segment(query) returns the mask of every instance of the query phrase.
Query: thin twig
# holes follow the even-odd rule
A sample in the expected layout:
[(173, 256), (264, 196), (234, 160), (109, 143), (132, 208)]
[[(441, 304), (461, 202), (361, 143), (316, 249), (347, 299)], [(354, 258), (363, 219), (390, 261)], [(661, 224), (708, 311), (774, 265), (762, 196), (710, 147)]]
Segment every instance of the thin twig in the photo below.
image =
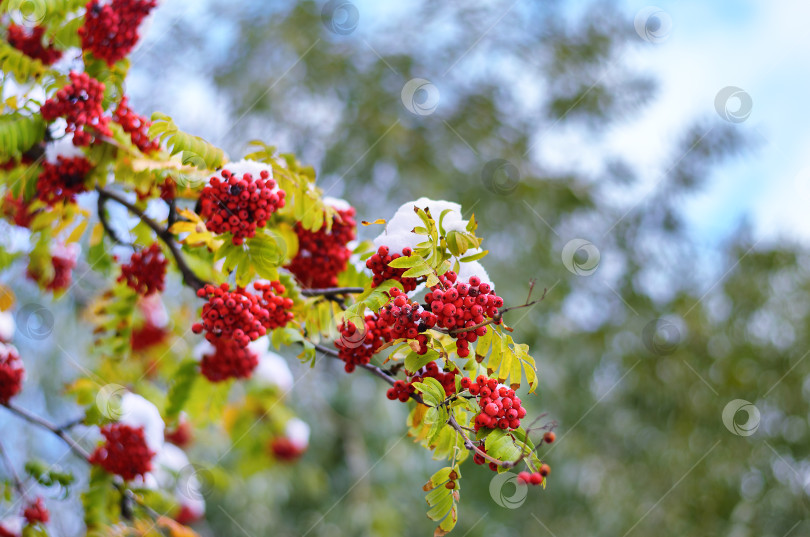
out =
[[(473, 331), (481, 327), (500, 322), (503, 316), (507, 312), (532, 306), (544, 300), (547, 292), (547, 287), (542, 295), (539, 299), (529, 302), (527, 299), (527, 302), (521, 305), (505, 308), (498, 311), (493, 317), (473, 326), (452, 330), (448, 332), (451, 335), (456, 335), (462, 333)], [(530, 282), (530, 287), (529, 296), (531, 296), (531, 291), (533, 288), (534, 284)]]
[(26, 498), (26, 492), (23, 484), (9, 456), (1, 442), (0, 445), (0, 455), (13, 481), (14, 486), (24, 501)]
[(48, 430), (63, 440), (74, 453), (81, 458), (89, 462), (90, 454), (66, 433), (58, 427), (45, 419), (33, 414), (28, 411), (9, 403), (2, 404), (13, 413), (25, 420)]
[(105, 203), (109, 197), (103, 192), (99, 190), (97, 204), (97, 209), (99, 220), (105, 233), (117, 244), (134, 248), (135, 246), (133, 243), (122, 240), (114, 229), (113, 229), (108, 220), (105, 207)]
[(352, 294), (361, 294), (366, 290), (362, 287), (337, 287), (335, 288), (307, 289), (301, 289), (301, 294), (308, 297), (317, 296), (328, 296)]
[(118, 194), (98, 186), (95, 189), (101, 194), (125, 207), (134, 214), (156, 234), (166, 245), (174, 258), (178, 268), (183, 276), (184, 282), (196, 291), (202, 288), (206, 283), (195, 274), (186, 262), (175, 242), (174, 237), (169, 231), (162, 228), (139, 208)]

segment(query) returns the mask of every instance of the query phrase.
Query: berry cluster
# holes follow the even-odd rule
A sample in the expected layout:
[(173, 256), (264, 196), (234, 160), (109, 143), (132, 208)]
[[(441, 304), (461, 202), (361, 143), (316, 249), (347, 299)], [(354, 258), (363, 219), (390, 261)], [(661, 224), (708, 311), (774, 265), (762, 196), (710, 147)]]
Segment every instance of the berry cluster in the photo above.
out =
[(26, 274), (31, 279), (37, 282), (46, 289), (55, 292), (61, 291), (68, 288), (71, 284), (72, 280), (72, 271), (76, 264), (76, 258), (73, 251), (62, 249), (53, 253), (51, 260), (53, 271), (53, 278), (46, 282), (41, 281), (42, 274), (34, 270), (29, 266)]
[(261, 293), (261, 296), (249, 293), (243, 287), (232, 291), (226, 282), (217, 287), (208, 283), (196, 293), (201, 298), (208, 298), (209, 302), (203, 306), (202, 323), (195, 323), (192, 327), (193, 332), (198, 334), (205, 330), (207, 340), (213, 344), (220, 338), (233, 339), (242, 348), (264, 335), (270, 330), (284, 326), (292, 319), (293, 315), (289, 310), (293, 304), (293, 300), (280, 296), (287, 290), (279, 281), (265, 283), (257, 282), (253, 284), (254, 288)]
[(299, 243), (299, 250), (287, 268), (296, 278), (302, 287), (312, 289), (333, 287), (338, 284), (338, 274), (344, 271), (352, 252), (345, 245), (355, 238), (356, 226), (354, 218), (355, 212), (354, 207), (343, 210), (338, 210), (338, 215), (334, 219), (329, 233), (325, 226), (317, 231), (311, 231), (304, 229), (300, 222), (296, 224), (295, 230)]
[(135, 428), (131, 426), (119, 423), (114, 423), (102, 427), (101, 432), (106, 440), (105, 444), (98, 447), (91, 456), (89, 461), (100, 466), (107, 472), (121, 476), (125, 480), (131, 480), (138, 476), (142, 476), (151, 471), (152, 467), (152, 458), (155, 454), (147, 446), (143, 427)]
[(368, 364), (372, 356), (385, 343), (392, 340), (390, 326), (386, 323), (380, 321), (376, 314), (365, 315), (364, 324), (364, 330), (360, 330), (353, 322), (343, 323), (339, 329), (342, 336), (334, 342), (338, 350), (338, 357), (345, 362), (345, 372), (352, 373), (358, 365)]
[(0, 208), (0, 212), (7, 217), (17, 226), (27, 228), (32, 222), (34, 215), (39, 211), (32, 211), (29, 205), (25, 200), (23, 193), (17, 198), (14, 197), (12, 192), (9, 189), (2, 201), (2, 205)]
[(42, 499), (38, 497), (34, 502), (29, 504), (24, 510), (23, 515), (27, 523), (32, 525), (38, 523), (47, 523), (50, 517), (49, 513)]
[(165, 440), (181, 448), (186, 448), (193, 441), (193, 433), (191, 425), (188, 420), (183, 417), (183, 413), (181, 416), (175, 428), (164, 432), (164, 436)]
[(159, 149), (160, 145), (157, 139), (153, 140), (149, 138), (148, 132), (151, 122), (134, 112), (128, 105), (128, 97), (124, 96), (118, 105), (113, 115), (113, 121), (119, 124), (130, 137), (133, 144), (137, 146), (141, 152), (146, 153), (153, 152)]
[[(484, 465), (487, 461), (482, 455), (478, 453), (474, 453), (473, 459), (476, 465)], [(491, 470), (497, 472), (498, 468), (497, 464), (493, 462), (489, 462), (488, 465)], [(477, 447), (481, 452), (486, 453), (486, 448), (483, 442)]]
[(408, 383), (404, 381), (400, 380), (395, 381), (393, 387), (388, 390), (386, 394), (389, 400), (399, 400), (402, 402), (407, 402), (412, 394), (416, 392), (413, 383), (422, 382), (424, 378), (429, 377), (434, 378), (441, 383), (444, 389), (445, 393), (448, 397), (456, 392), (455, 380), (456, 372), (446, 372), (441, 370), (435, 361), (431, 361), (425, 366), (421, 372), (414, 375)]
[(270, 444), (270, 450), (276, 459), (288, 462), (295, 460), (303, 454), (305, 450), (288, 438), (284, 437), (279, 437), (272, 440)]
[(206, 218), (206, 226), (208, 230), (217, 233), (231, 232), (233, 244), (240, 245), (245, 238), (251, 238), (255, 236), (256, 229), (265, 227), (271, 214), (285, 205), (285, 192), (277, 188), (275, 182), (264, 169), (257, 180), (249, 173), (245, 173), (241, 178), (225, 169), (220, 172), (224, 180), (215, 176), (211, 178), (209, 184), (204, 188), (200, 198), (202, 215)]
[(367, 268), (371, 269), (373, 274), (372, 287), (376, 287), (389, 279), (393, 279), (401, 283), (405, 292), (413, 291), (417, 286), (418, 282), (416, 278), (401, 277), (408, 269), (404, 268), (393, 268), (388, 266), (390, 262), (401, 257), (407, 257), (412, 255), (412, 250), (407, 247), (403, 249), (401, 254), (395, 253), (390, 255), (388, 246), (380, 246), (377, 252), (366, 261)]
[(121, 266), (121, 274), (118, 278), (119, 282), (126, 281), (127, 285), (142, 296), (148, 296), (154, 293), (163, 291), (165, 286), (165, 278), (168, 261), (164, 256), (159, 245), (155, 243), (147, 248), (132, 254), (129, 263)]
[(76, 195), (87, 191), (86, 179), (93, 165), (86, 159), (82, 157), (68, 157), (58, 156), (56, 163), (45, 162), (37, 182), (37, 197), (52, 207), (62, 200), (75, 203)]
[(102, 6), (98, 0), (92, 0), (86, 5), (85, 25), (79, 29), (83, 50), (92, 52), (95, 57), (102, 59), (110, 66), (122, 59), (130, 52), (140, 38), (138, 28), (142, 21), (157, 4), (157, 0), (114, 0)]
[(56, 95), (44, 103), (41, 108), (42, 117), (47, 121), (52, 121), (59, 117), (64, 117), (67, 123), (66, 132), (73, 132), (73, 144), (77, 146), (87, 146), (92, 140), (92, 135), (84, 130), (88, 127), (97, 134), (108, 136), (113, 136), (108, 124), (110, 119), (103, 115), (103, 107), (102, 103), (105, 85), (84, 73), (70, 72), (71, 84), (57, 91)]
[(461, 380), (461, 388), (469, 390), (470, 394), (479, 397), (479, 404), (481, 411), (475, 418), (475, 431), (483, 427), (493, 429), (497, 428), (504, 429), (517, 429), (520, 425), (520, 421), (526, 414), (526, 409), (521, 406), (521, 401), (512, 389), (498, 385), (497, 379), (491, 379), (479, 374), (474, 384), (471, 379), (466, 377)]
[(145, 350), (163, 342), (167, 338), (168, 333), (164, 327), (156, 325), (148, 319), (143, 325), (132, 330), (130, 342), (131, 349), (136, 352)]
[(525, 484), (538, 485), (542, 483), (546, 476), (548, 476), (550, 472), (550, 466), (546, 464), (542, 464), (537, 472), (530, 473), (525, 471), (519, 472), (517, 480)]
[(210, 382), (219, 382), (231, 378), (249, 378), (259, 363), (258, 357), (250, 348), (242, 346), (236, 341), (232, 339), (219, 338), (213, 341), (214, 352), (204, 355), (201, 362), (201, 372)]
[(50, 65), (59, 60), (62, 56), (62, 52), (54, 48), (52, 41), (46, 46), (43, 45), (43, 38), (45, 31), (45, 27), (39, 25), (32, 28), (27, 28), (11, 23), (8, 29), (7, 41), (14, 47), (30, 57), (38, 60), (46, 65)]
[(422, 332), (435, 326), (437, 321), (437, 316), (425, 310), (417, 303), (409, 300), (406, 294), (397, 288), (393, 288), (388, 292), (393, 300), (384, 306), (379, 313), (379, 322), (386, 324), (390, 327), (390, 340), (403, 338), (416, 340), (420, 346), (417, 354), (424, 355), (427, 351), (427, 336)]
[(22, 362), (20, 359), (16, 348), (12, 345), (0, 343), (0, 404), (5, 404), (9, 402), (11, 398), (21, 391), (23, 378), (25, 373)]
[[(440, 283), (431, 288), (431, 292), (427, 293), (425, 297), (427, 308), (437, 316), (437, 325), (452, 331), (465, 328), (470, 328), (484, 322), (486, 317), (492, 318), (498, 313), (498, 309), (503, 306), (503, 299), (496, 295), (489, 284), (481, 282), (480, 278), (474, 276), (469, 279), (469, 283), (457, 282), (457, 276), (453, 271), (449, 271), (443, 275), (439, 276)], [(460, 357), (465, 357), (469, 355), (469, 343), (475, 342), (477, 338), (486, 334), (487, 326), (481, 326), (473, 330), (452, 334), (457, 340), (457, 352)]]

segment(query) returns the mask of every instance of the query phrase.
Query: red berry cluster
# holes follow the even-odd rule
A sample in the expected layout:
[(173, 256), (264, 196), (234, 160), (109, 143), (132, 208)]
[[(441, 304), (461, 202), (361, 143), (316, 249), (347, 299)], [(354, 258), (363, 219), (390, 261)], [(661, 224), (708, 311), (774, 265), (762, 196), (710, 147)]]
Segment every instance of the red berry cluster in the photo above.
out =
[(303, 454), (305, 450), (301, 448), (289, 439), (285, 437), (280, 437), (272, 440), (270, 446), (270, 450), (276, 459), (288, 462), (295, 460)]
[(103, 115), (103, 107), (102, 103), (105, 85), (84, 73), (70, 72), (71, 84), (57, 91), (56, 95), (44, 103), (41, 108), (42, 117), (47, 121), (52, 121), (59, 117), (64, 117), (67, 123), (66, 132), (73, 132), (73, 144), (77, 146), (87, 146), (92, 140), (92, 135), (84, 130), (88, 127), (97, 134), (113, 136), (108, 124), (110, 119)]
[(165, 278), (168, 261), (164, 256), (159, 245), (155, 243), (147, 248), (132, 254), (129, 263), (121, 266), (121, 274), (118, 278), (119, 282), (126, 281), (127, 285), (142, 296), (148, 296), (154, 293), (163, 291), (165, 286)]
[(342, 336), (334, 342), (338, 350), (338, 357), (345, 362), (345, 371), (349, 373), (353, 372), (357, 365), (363, 365), (368, 364), (372, 356), (385, 343), (391, 340), (391, 329), (388, 324), (380, 321), (376, 314), (365, 315), (364, 324), (364, 330), (360, 331), (353, 322), (346, 322), (338, 328)]
[(109, 3), (102, 6), (98, 0), (92, 0), (86, 5), (85, 25), (79, 29), (83, 49), (92, 52), (95, 57), (102, 59), (110, 66), (127, 56), (140, 38), (138, 28), (142, 21), (157, 4), (157, 0), (113, 0)]
[(29, 504), (24, 510), (23, 515), (28, 524), (47, 523), (50, 517), (47, 508), (46, 508), (42, 499), (38, 497), (34, 502)]
[(145, 323), (141, 326), (132, 330), (130, 345), (133, 351), (142, 351), (163, 342), (167, 338), (168, 333), (164, 327), (157, 326), (147, 318)]
[(366, 261), (367, 268), (371, 269), (373, 274), (372, 287), (378, 286), (388, 279), (393, 279), (401, 283), (406, 293), (416, 288), (418, 283), (416, 278), (404, 277), (401, 275), (409, 269), (405, 268), (394, 268), (387, 266), (390, 262), (401, 257), (407, 257), (413, 254), (411, 248), (404, 248), (401, 254), (395, 253), (389, 256), (389, 248), (386, 246), (380, 246), (377, 252)]
[(441, 370), (435, 361), (430, 361), (423, 369), (421, 373), (417, 373), (412, 377), (410, 382), (399, 380), (395, 381), (393, 387), (388, 390), (386, 394), (389, 400), (394, 400), (398, 399), (402, 402), (407, 402), (415, 390), (413, 383), (422, 382), (425, 377), (432, 377), (441, 383), (444, 389), (445, 393), (448, 397), (456, 392), (455, 380), (456, 372), (446, 372)]
[(3, 200), (1, 210), (3, 215), (11, 219), (14, 225), (25, 228), (29, 226), (34, 216), (39, 211), (32, 211), (28, 203), (26, 202), (23, 194), (18, 198), (14, 197), (12, 192), (9, 190)]
[(165, 431), (164, 436), (165, 440), (181, 448), (185, 448), (193, 441), (193, 433), (191, 425), (187, 419), (181, 417), (174, 429)]
[(72, 269), (75, 267), (76, 261), (74, 257), (67, 253), (63, 255), (54, 254), (51, 259), (53, 270), (53, 278), (46, 283), (40, 282), (41, 274), (32, 270), (30, 267), (27, 271), (27, 276), (31, 279), (43, 285), (45, 289), (56, 292), (66, 289), (71, 285), (72, 279)]
[(479, 396), (479, 404), (481, 411), (475, 418), (475, 431), (483, 427), (492, 429), (496, 428), (505, 429), (517, 429), (520, 425), (520, 421), (526, 414), (526, 409), (521, 406), (521, 401), (512, 389), (503, 386), (499, 387), (496, 379), (490, 379), (480, 374), (474, 383), (466, 377), (461, 380), (461, 387), (468, 390), (472, 396)]
[(62, 56), (62, 52), (54, 48), (52, 40), (47, 47), (43, 45), (43, 38), (45, 31), (45, 27), (39, 25), (32, 28), (28, 28), (11, 23), (8, 29), (7, 39), (10, 45), (30, 57), (38, 60), (46, 65), (50, 65), (59, 60)]
[(296, 278), (302, 287), (312, 289), (333, 287), (338, 284), (338, 274), (344, 271), (352, 252), (345, 245), (356, 237), (356, 224), (354, 218), (355, 212), (354, 208), (349, 208), (345, 210), (338, 210), (338, 215), (334, 218), (330, 232), (327, 232), (325, 226), (315, 232), (304, 229), (300, 222), (296, 224), (295, 229), (299, 244), (299, 250), (287, 268)]
[[(439, 276), (440, 283), (431, 288), (431, 292), (427, 293), (425, 297), (427, 308), (437, 316), (437, 326), (451, 330), (470, 328), (484, 322), (486, 317), (493, 317), (498, 313), (498, 309), (503, 306), (503, 299), (496, 295), (489, 284), (481, 282), (480, 278), (474, 276), (469, 279), (469, 283), (457, 282), (457, 276), (453, 271), (449, 271), (443, 275)], [(486, 334), (487, 326), (482, 326), (473, 330), (452, 334), (457, 340), (457, 352), (460, 357), (465, 357), (469, 355), (469, 343), (475, 342), (477, 338)]]
[(173, 517), (175, 521), (183, 525), (189, 525), (201, 519), (200, 513), (193, 510), (187, 505), (183, 504), (180, 507), (176, 515)]
[(118, 105), (113, 115), (113, 121), (119, 124), (130, 137), (133, 144), (137, 146), (144, 154), (158, 150), (160, 145), (157, 139), (153, 140), (149, 138), (148, 131), (151, 125), (150, 121), (134, 112), (128, 105), (128, 97), (124, 96)]
[(379, 311), (379, 322), (387, 324), (390, 328), (390, 339), (413, 339), (417, 341), (420, 347), (416, 354), (424, 355), (427, 351), (427, 337), (423, 332), (427, 329), (434, 327), (437, 321), (436, 315), (424, 310), (418, 303), (409, 300), (406, 294), (397, 288), (392, 288), (389, 292), (392, 300)]
[(37, 197), (52, 207), (61, 201), (75, 202), (77, 195), (87, 191), (86, 179), (93, 165), (86, 159), (82, 157), (68, 157), (58, 156), (56, 163), (45, 162), (37, 182)]
[(201, 372), (210, 382), (219, 382), (231, 378), (249, 378), (258, 364), (258, 357), (250, 348), (242, 346), (233, 339), (218, 338), (213, 341), (214, 352), (203, 356), (201, 363)]
[(519, 472), (517, 480), (525, 484), (538, 485), (542, 483), (546, 476), (548, 476), (550, 472), (550, 468), (548, 464), (544, 464), (538, 469), (540, 471), (531, 473), (525, 471)]
[(293, 304), (293, 300), (280, 296), (287, 290), (279, 281), (264, 283), (254, 283), (254, 288), (261, 293), (260, 297), (241, 288), (232, 291), (226, 282), (217, 287), (208, 283), (196, 293), (201, 298), (208, 298), (209, 302), (203, 306), (202, 323), (195, 323), (192, 327), (193, 332), (198, 334), (205, 330), (207, 340), (213, 344), (221, 338), (234, 340), (239, 346), (244, 347), (264, 335), (270, 330), (284, 326), (294, 317), (289, 310)]
[(250, 173), (246, 173), (240, 178), (224, 168), (221, 172), (224, 181), (215, 176), (211, 178), (209, 184), (204, 188), (200, 198), (202, 214), (206, 219), (206, 229), (216, 233), (231, 232), (233, 244), (240, 245), (245, 238), (251, 238), (255, 236), (256, 229), (265, 227), (271, 214), (285, 205), (285, 191), (276, 188), (276, 183), (266, 170), (260, 173), (260, 178), (254, 180)]
[(19, 356), (17, 350), (14, 346), (0, 343), (0, 404), (5, 404), (9, 402), (11, 398), (21, 391), (24, 374), (24, 368)]
[(102, 467), (107, 472), (121, 476), (125, 480), (131, 480), (138, 476), (142, 476), (152, 470), (152, 458), (155, 454), (147, 446), (143, 427), (135, 428), (131, 426), (119, 423), (114, 423), (102, 427), (101, 432), (106, 440), (105, 444), (99, 446), (91, 456), (89, 461)]

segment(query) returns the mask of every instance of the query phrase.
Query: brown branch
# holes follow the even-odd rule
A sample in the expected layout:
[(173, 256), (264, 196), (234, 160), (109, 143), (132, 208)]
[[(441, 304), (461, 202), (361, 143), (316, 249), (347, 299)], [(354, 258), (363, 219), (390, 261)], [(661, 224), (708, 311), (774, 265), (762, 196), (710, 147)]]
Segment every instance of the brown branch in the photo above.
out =
[(362, 293), (366, 290), (361, 287), (338, 287), (334, 288), (308, 289), (301, 289), (301, 295), (309, 297), (316, 296), (328, 296), (352, 294), (358, 294)]
[(182, 275), (184, 282), (196, 291), (202, 288), (206, 283), (195, 274), (186, 262), (174, 240), (174, 236), (167, 230), (162, 228), (155, 221), (149, 217), (139, 208), (120, 195), (116, 193), (97, 186), (96, 189), (98, 193), (118, 203), (126, 208), (135, 215), (155, 233), (167, 246), (175, 260), (176, 264)]
[(90, 454), (66, 433), (59, 427), (45, 419), (33, 414), (30, 412), (14, 405), (9, 402), (3, 404), (7, 409), (19, 417), (31, 423), (48, 430), (63, 440), (74, 453), (85, 461), (89, 462)]
[(100, 191), (98, 192), (97, 208), (98, 217), (104, 231), (111, 239), (116, 244), (133, 248), (135, 247), (134, 243), (124, 241), (118, 236), (117, 232), (113, 229), (108, 220), (106, 212), (105, 204), (108, 198), (106, 194)]
[(21, 479), (15, 469), (12, 462), (3, 445), (0, 442), (0, 455), (12, 479), (15, 488), (24, 501), (26, 498), (26, 492)]

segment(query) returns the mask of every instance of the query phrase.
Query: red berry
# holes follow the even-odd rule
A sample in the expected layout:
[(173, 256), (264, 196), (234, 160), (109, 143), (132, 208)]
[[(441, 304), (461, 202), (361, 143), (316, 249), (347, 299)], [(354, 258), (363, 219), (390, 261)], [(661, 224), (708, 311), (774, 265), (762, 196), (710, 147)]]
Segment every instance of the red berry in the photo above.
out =
[(26, 520), (27, 523), (32, 525), (38, 523), (46, 524), (49, 520), (49, 513), (44, 504), (42, 498), (37, 497), (34, 502), (30, 504), (24, 509), (23, 516)]
[(7, 40), (11, 46), (21, 51), (29, 57), (40, 60), (44, 65), (50, 65), (54, 63), (62, 57), (62, 52), (54, 48), (52, 39), (47, 46), (43, 45), (43, 38), (46, 28), (38, 25), (31, 28), (21, 26), (11, 23), (8, 29)]
[(45, 162), (37, 181), (37, 197), (52, 207), (62, 201), (72, 203), (76, 202), (76, 195), (88, 191), (86, 180), (92, 166), (89, 161), (81, 157), (69, 158), (58, 156), (56, 163)]
[(66, 132), (73, 133), (73, 144), (77, 146), (87, 146), (93, 139), (93, 135), (112, 136), (112, 131), (108, 128), (109, 117), (104, 116), (103, 100), (105, 85), (83, 73), (70, 72), (71, 84), (59, 90), (55, 96), (45, 102), (40, 109), (43, 119), (50, 122), (59, 117), (64, 117), (67, 123)]
[(11, 398), (20, 392), (25, 374), (24, 367), (17, 350), (13, 345), (0, 343), (0, 404), (5, 404), (9, 402)]
[(128, 105), (128, 97), (124, 96), (118, 105), (113, 115), (113, 121), (119, 124), (126, 133), (129, 134), (132, 142), (141, 152), (146, 153), (157, 151), (160, 147), (159, 141), (149, 138), (148, 132), (151, 122), (145, 118), (135, 113)]
[(529, 484), (531, 476), (530, 472), (523, 471), (519, 473), (517, 478), (519, 482), (526, 484)]
[(355, 209), (350, 208), (338, 211), (332, 222), (331, 231), (327, 231), (326, 226), (321, 227), (317, 232), (304, 229), (300, 222), (296, 224), (295, 229), (299, 244), (299, 249), (296, 255), (287, 267), (295, 276), (303, 288), (325, 288), (337, 286), (339, 273), (344, 272), (352, 252), (345, 246), (356, 237)]
[(530, 480), (531, 484), (535, 485), (539, 485), (543, 480), (543, 475), (540, 474), (542, 473), (532, 473), (530, 477)]
[(548, 431), (550, 432), (545, 433), (543, 438), (546, 443), (552, 443), (556, 440), (556, 436), (554, 432)]
[(539, 470), (539, 474), (543, 477), (545, 477), (549, 475), (551, 470), (549, 465), (545, 464), (542, 464)]

